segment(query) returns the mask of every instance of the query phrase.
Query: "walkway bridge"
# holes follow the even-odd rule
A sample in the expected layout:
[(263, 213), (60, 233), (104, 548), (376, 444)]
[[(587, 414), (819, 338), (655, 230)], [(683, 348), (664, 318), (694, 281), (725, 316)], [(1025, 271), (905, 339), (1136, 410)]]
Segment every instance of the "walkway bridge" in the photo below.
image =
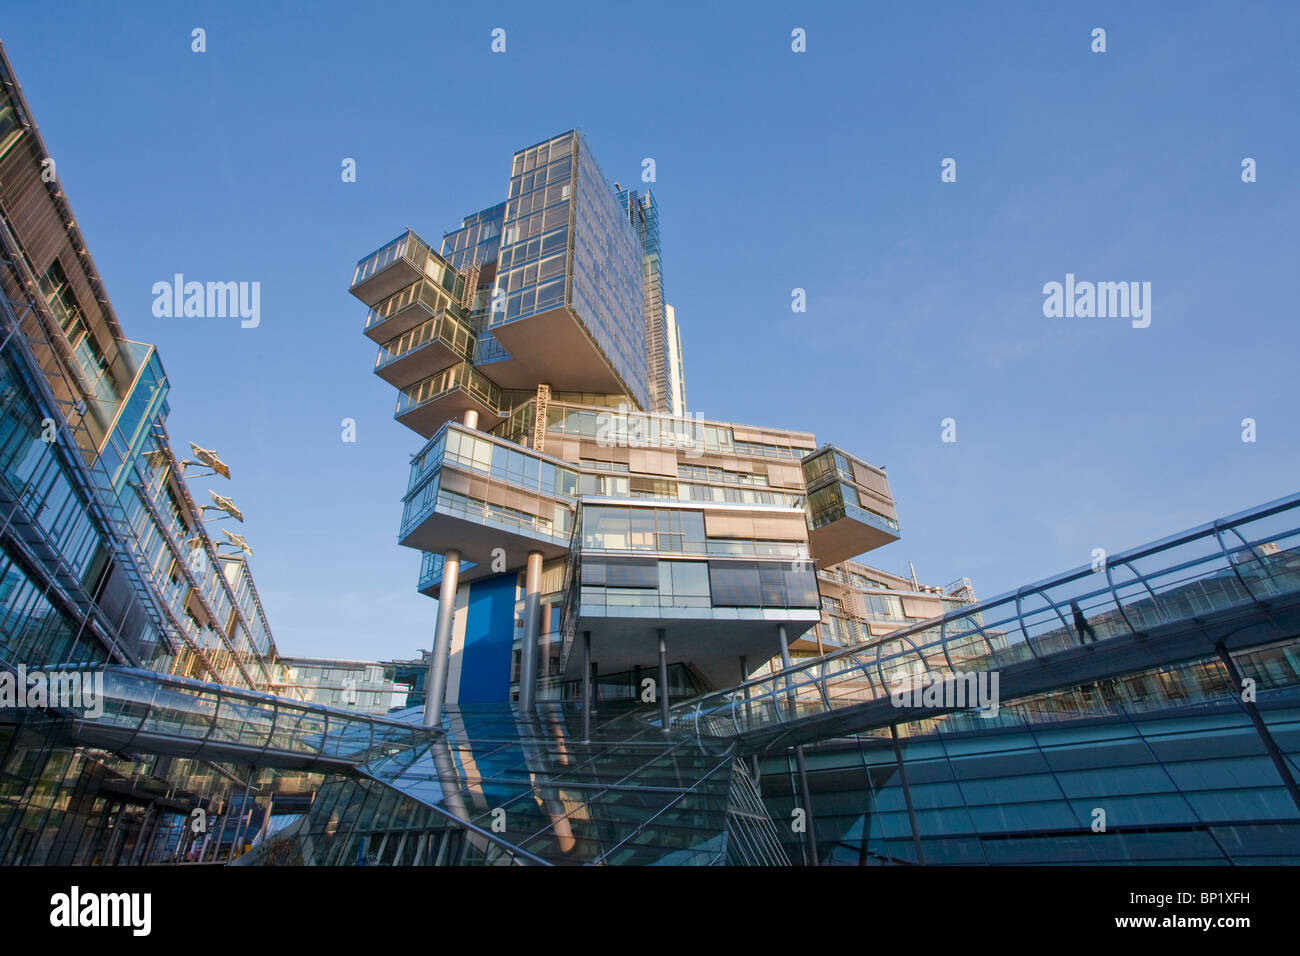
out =
[(424, 727), (420, 708), (382, 718), (144, 670), (110, 667), (82, 671), (81, 676), (104, 681), (88, 707), (47, 709), (58, 733), (77, 744), (125, 753), (144, 753), (324, 774), (309, 813), (241, 862), (289, 861), (308, 864), (347, 865), (364, 860), (403, 865), (503, 865), (692, 863), (789, 864), (747, 768), (730, 753), (705, 752), (690, 735), (667, 735), (636, 715), (609, 707), (584, 740), (580, 712), (571, 704), (545, 704), (525, 720), (508, 704), (448, 709), (444, 730)]
[[(971, 694), (955, 707), (956, 690), (990, 689), (996, 674), (999, 699), (1004, 702), (1061, 688), (1215, 655), (1232, 669), (1228, 654), (1300, 635), (1300, 495), (1294, 495), (1110, 557), (1105, 560), (891, 633), (876, 641), (847, 648), (753, 681), (677, 704), (669, 710), (669, 727), (747, 753), (809, 743), (971, 707)], [(926, 686), (952, 689), (943, 699), (921, 693)]]

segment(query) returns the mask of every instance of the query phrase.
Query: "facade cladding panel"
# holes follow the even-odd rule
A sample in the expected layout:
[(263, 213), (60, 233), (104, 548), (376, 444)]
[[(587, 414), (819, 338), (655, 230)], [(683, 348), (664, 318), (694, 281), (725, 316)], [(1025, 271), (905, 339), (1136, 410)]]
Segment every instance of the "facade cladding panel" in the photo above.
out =
[(518, 574), (512, 572), (476, 582), (469, 586), (468, 609), (462, 654), (459, 699), (460, 703), (487, 703), (508, 701), (512, 665), (517, 581)]

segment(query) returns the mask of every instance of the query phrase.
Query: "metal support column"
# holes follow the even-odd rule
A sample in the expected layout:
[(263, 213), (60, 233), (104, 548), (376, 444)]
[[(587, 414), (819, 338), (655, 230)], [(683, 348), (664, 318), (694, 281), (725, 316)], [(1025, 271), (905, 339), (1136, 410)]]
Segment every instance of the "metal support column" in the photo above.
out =
[(795, 745), (794, 750), (800, 793), (800, 798), (805, 811), (805, 834), (811, 865), (819, 866), (819, 858), (818, 847), (815, 834), (815, 821), (808, 781), (804, 753), (802, 745)]
[(540, 592), (543, 558), (540, 550), (528, 553), (525, 577), (525, 603), (520, 668), (519, 707), (521, 714), (531, 713), (536, 701), (537, 664), (540, 618)]
[(1289, 795), (1296, 807), (1300, 811), (1300, 790), (1284, 755), (1276, 743), (1254, 701), (1246, 701), (1240, 697), (1244, 682), (1243, 677), (1231, 655), (1221, 644), (1216, 651), (1228, 674), (1239, 700), (1250, 718), (1261, 741), (1276, 769)]
[[(906, 772), (905, 764), (896, 725), (891, 724), (890, 729), (899, 777), (899, 783), (903, 793), (918, 864), (925, 865), (924, 855)], [(864, 829), (864, 843), (866, 838)]]
[(659, 682), (658, 695), (662, 729), (667, 734), (669, 727), (668, 667), (666, 645), (666, 633), (664, 629), (658, 629), (657, 633), (658, 641), (658, 654)]
[(134, 866), (141, 865), (146, 855), (146, 851), (152, 836), (152, 827), (155, 823), (157, 818), (156, 803), (150, 802), (147, 806), (142, 819), (139, 833), (137, 837), (136, 844), (133, 848), (130, 863)]
[(223, 803), (221, 818), (221, 823), (215, 841), (214, 850), (212, 860), (215, 861), (220, 859), (221, 843), (227, 825), (230, 808), (230, 801), (228, 797)]
[(230, 860), (233, 862), (237, 855), (242, 855), (242, 839), (252, 819), (252, 809), (250, 805), (250, 798), (256, 770), (251, 768), (247, 781), (241, 806), (241, 810), (232, 841)]
[[(805, 758), (802, 745), (794, 745), (794, 751), (800, 796), (805, 814), (805, 833), (810, 862), (814, 866), (819, 866), (819, 854), (814, 829), (814, 817), (807, 777)], [(788, 672), (791, 666), (786, 629), (784, 625), (778, 625), (778, 633), (782, 670)], [(796, 702), (794, 698), (792, 680), (787, 672), (785, 680), (790, 714), (794, 716)]]
[(450, 550), (444, 553), (434, 640), (429, 663), (424, 721), (426, 727), (441, 727), (443, 703), (445, 699), (451, 641), (451, 635), (459, 573), (460, 555), (458, 550)]
[(582, 717), (583, 742), (590, 742), (590, 722), (592, 700), (591, 661), (591, 633), (588, 629), (582, 632), (583, 650)]
[[(742, 655), (739, 657), (740, 667), (740, 682), (743, 686), (749, 679), (749, 669), (747, 656)], [(744, 703), (742, 710), (747, 724), (752, 715), (750, 705), (750, 691), (748, 687), (745, 687), (742, 692)]]

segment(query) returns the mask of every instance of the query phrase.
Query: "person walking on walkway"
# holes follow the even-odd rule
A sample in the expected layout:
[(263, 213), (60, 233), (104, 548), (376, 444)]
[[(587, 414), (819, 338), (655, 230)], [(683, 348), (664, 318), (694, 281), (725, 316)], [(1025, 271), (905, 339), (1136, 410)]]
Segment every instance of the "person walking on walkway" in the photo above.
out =
[(1077, 599), (1070, 599), (1070, 607), (1072, 612), (1074, 625), (1081, 644), (1086, 643), (1089, 639), (1094, 643), (1098, 641), (1095, 631), (1085, 618)]

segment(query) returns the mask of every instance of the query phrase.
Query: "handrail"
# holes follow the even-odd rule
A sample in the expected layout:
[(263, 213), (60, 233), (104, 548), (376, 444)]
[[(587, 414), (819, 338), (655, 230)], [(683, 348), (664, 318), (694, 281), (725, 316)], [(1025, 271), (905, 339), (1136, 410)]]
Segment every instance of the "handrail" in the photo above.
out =
[[(105, 703), (115, 700), (140, 706), (141, 714), (123, 721), (124, 714), (107, 709), (96, 719), (79, 713), (75, 720), (84, 727), (116, 728), (126, 731), (131, 744), (144, 735), (157, 734), (194, 744), (196, 752), (209, 745), (230, 744), (255, 753), (254, 761), (279, 755), (330, 760), (358, 765), (365, 762), (385, 740), (415, 744), (430, 732), (409, 724), (339, 709), (140, 669), (110, 666), (103, 668)], [(196, 704), (211, 699), (212, 707), (205, 724), (165, 730), (147, 728), (163, 711), (189, 708), (188, 713), (195, 716), (207, 708)], [(233, 719), (241, 730), (228, 741), (218, 734), (225, 719)], [(174, 700), (161, 701), (159, 695), (168, 690), (179, 692)], [(264, 732), (258, 725), (255, 715), (269, 721)], [(251, 729), (256, 729), (257, 739), (245, 739)], [(350, 738), (357, 731), (363, 731), (359, 739)], [(296, 722), (285, 719), (296, 715)]]
[[(1300, 590), (1300, 521), (1291, 521), (1255, 542), (1238, 529), (1271, 517), (1300, 509), (1300, 495), (1293, 495), (1112, 556), (1105, 565), (1105, 584), (1096, 588), (1080, 585), (1099, 570), (1087, 565), (895, 631), (869, 644), (847, 647), (772, 674), (677, 704), (670, 709), (669, 724), (686, 724), (698, 733), (709, 716), (727, 709), (737, 733), (766, 724), (788, 726), (781, 712), (799, 702), (814, 706), (819, 697), (823, 714), (834, 710), (827, 688), (828, 681), (861, 680), (872, 669), (882, 686), (872, 689), (873, 699), (886, 687), (885, 665), (904, 659), (919, 659), (927, 672), (933, 671), (929, 657), (941, 652), (951, 673), (958, 673), (960, 663), (979, 663), (969, 670), (987, 669), (1018, 644), (1028, 645), (1028, 653), (1011, 659), (1042, 659), (1080, 645), (1083, 639), (1067, 616), (1068, 594), (1088, 610), (1095, 621), (1116, 613), (1128, 633), (1140, 633), (1128, 611), (1135, 605), (1149, 606), (1164, 624), (1195, 619), (1197, 612), (1190, 599), (1220, 601), (1218, 608), (1251, 603), (1263, 607), (1264, 598)], [(1200, 554), (1141, 571), (1135, 563), (1198, 542), (1207, 545)], [(1127, 568), (1146, 594), (1125, 601), (1111, 571), (1116, 563)], [(749, 703), (758, 695), (773, 697), (772, 716), (747, 707), (743, 721), (737, 713), (736, 701), (743, 696)], [(1019, 638), (997, 648), (990, 636), (1001, 622), (1019, 627)], [(989, 656), (982, 662), (963, 647), (976, 632), (984, 640)], [(1043, 614), (1061, 624), (1033, 635), (1030, 621)], [(1208, 591), (1185, 590), (1210, 580), (1233, 583)], [(1036, 594), (1048, 606), (1025, 611), (1025, 597)], [(1243, 544), (1230, 550), (1223, 536), (1230, 530)], [(855, 663), (828, 674), (826, 665), (851, 660)], [(1261, 568), (1264, 577), (1247, 579), (1245, 567)], [(1186, 592), (1190, 606), (1184, 611), (1173, 605)], [(874, 647), (874, 660), (864, 661), (857, 655)], [(1247, 565), (1240, 560), (1243, 551), (1251, 556)], [(1258, 545), (1271, 545), (1272, 553), (1264, 553)]]

